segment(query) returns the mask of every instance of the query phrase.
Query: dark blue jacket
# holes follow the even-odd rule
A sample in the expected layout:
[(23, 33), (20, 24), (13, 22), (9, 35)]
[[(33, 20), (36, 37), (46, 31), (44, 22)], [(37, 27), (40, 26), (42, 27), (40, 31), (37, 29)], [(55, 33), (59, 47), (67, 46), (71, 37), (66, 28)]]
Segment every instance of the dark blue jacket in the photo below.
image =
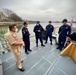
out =
[(46, 29), (46, 34), (52, 34), (52, 33), (54, 29), (53, 25), (47, 25), (46, 27), (47, 31)]
[(28, 41), (29, 39), (29, 32), (27, 28), (23, 27), (22, 30), (23, 41)]
[[(33, 31), (35, 32), (35, 36), (38, 37), (42, 37), (42, 31), (44, 30), (42, 26), (41, 25), (37, 25), (35, 26)], [(39, 29), (41, 32), (38, 32)]]
[(58, 31), (59, 36), (60, 36), (63, 37), (61, 36), (65, 37), (69, 34), (71, 34), (71, 27), (68, 25), (62, 25), (59, 29), (59, 33)]

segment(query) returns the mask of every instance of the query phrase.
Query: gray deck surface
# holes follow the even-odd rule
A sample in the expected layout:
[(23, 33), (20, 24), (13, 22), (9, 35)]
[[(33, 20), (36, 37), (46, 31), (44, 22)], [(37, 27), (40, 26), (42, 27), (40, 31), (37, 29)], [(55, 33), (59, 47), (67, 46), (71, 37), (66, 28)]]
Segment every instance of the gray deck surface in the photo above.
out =
[(21, 57), (24, 62), (23, 61), (23, 66), (25, 69), (25, 71), (24, 72), (20, 72), (17, 68), (14, 56), (13, 55), (11, 52), (5, 54), (4, 53), (2, 57), (3, 67), (3, 75), (76, 75), (76, 62), (73, 62), (75, 61), (71, 58), (67, 56), (60, 56), (60, 51), (56, 49), (57, 45), (56, 47), (54, 40), (53, 43), (53, 45), (50, 45), (50, 43), (48, 43), (47, 42), (46, 47), (41, 47), (39, 44), (39, 47), (37, 47), (35, 46), (35, 42), (31, 43), (31, 46), (32, 52), (28, 53), (30, 54), (28, 55), (24, 53), (24, 49), (22, 46), (21, 50), (22, 49)]
[(3, 75), (2, 65), (2, 61), (0, 59), (0, 75)]

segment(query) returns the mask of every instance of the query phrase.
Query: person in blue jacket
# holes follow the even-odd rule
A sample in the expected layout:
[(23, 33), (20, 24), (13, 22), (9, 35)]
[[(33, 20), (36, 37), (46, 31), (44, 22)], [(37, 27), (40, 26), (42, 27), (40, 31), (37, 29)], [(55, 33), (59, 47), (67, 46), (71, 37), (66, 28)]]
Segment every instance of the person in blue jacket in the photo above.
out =
[(46, 29), (46, 40), (45, 45), (47, 42), (49, 36), (50, 39), (50, 43), (52, 46), (52, 33), (54, 29), (54, 26), (50, 23), (52, 23), (50, 20), (48, 26), (47, 24), (45, 31)]
[(36, 42), (36, 47), (38, 47), (38, 39), (39, 39), (41, 43), (41, 47), (42, 45), (44, 48), (45, 45), (43, 43), (42, 35), (42, 31), (44, 31), (44, 30), (39, 21), (37, 21), (36, 27), (35, 25), (33, 32), (34, 30), (35, 34)]
[(25, 44), (25, 53), (28, 54), (29, 54), (28, 51), (32, 51), (30, 48), (30, 36), (29, 38), (30, 34), (27, 28), (27, 26), (28, 24), (25, 22), (23, 23), (24, 27), (23, 25), (22, 32), (23, 40)]
[(59, 36), (58, 41), (58, 45), (57, 49), (60, 49), (60, 52), (64, 46), (66, 39), (67, 35), (71, 34), (71, 28), (67, 23), (67, 19), (65, 19), (61, 22), (63, 22), (63, 25), (60, 27), (58, 32)]

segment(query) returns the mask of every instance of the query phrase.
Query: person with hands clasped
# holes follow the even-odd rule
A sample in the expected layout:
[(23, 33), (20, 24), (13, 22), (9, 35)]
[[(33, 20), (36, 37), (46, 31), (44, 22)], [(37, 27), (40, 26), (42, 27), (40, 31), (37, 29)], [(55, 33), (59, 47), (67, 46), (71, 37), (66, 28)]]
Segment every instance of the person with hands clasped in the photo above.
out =
[(20, 47), (21, 45), (24, 46), (24, 43), (21, 39), (16, 31), (17, 27), (16, 29), (16, 24), (11, 24), (13, 25), (9, 25), (9, 30), (7, 34), (6, 32), (5, 39), (9, 44), (10, 48), (13, 53), (15, 57), (17, 66), (20, 71), (24, 71), (26, 70), (22, 67), (22, 63), (20, 55), (21, 53)]
[(42, 35), (42, 31), (44, 31), (44, 30), (39, 21), (38, 20), (36, 26), (35, 26), (33, 31), (35, 32), (36, 43), (36, 47), (38, 47), (38, 38), (40, 40), (41, 44), (41, 46), (45, 47), (44, 43), (43, 45)]

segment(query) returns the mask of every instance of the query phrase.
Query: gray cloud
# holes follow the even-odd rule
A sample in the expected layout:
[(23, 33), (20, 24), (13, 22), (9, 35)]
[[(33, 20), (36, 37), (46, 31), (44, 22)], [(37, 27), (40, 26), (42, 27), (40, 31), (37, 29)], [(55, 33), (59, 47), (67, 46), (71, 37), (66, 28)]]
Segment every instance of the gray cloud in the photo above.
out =
[(76, 7), (75, 4), (76, 6), (76, 0), (0, 0), (0, 9), (5, 8), (11, 9), (12, 10), (24, 19), (28, 19), (31, 20), (29, 19), (34, 20), (46, 20), (46, 21), (51, 19), (52, 20), (62, 20), (63, 18), (67, 18), (68, 20), (72, 20), (71, 19), (73, 16), (75, 19), (76, 20), (76, 18), (74, 17), (76, 17), (76, 9), (75, 11)]

